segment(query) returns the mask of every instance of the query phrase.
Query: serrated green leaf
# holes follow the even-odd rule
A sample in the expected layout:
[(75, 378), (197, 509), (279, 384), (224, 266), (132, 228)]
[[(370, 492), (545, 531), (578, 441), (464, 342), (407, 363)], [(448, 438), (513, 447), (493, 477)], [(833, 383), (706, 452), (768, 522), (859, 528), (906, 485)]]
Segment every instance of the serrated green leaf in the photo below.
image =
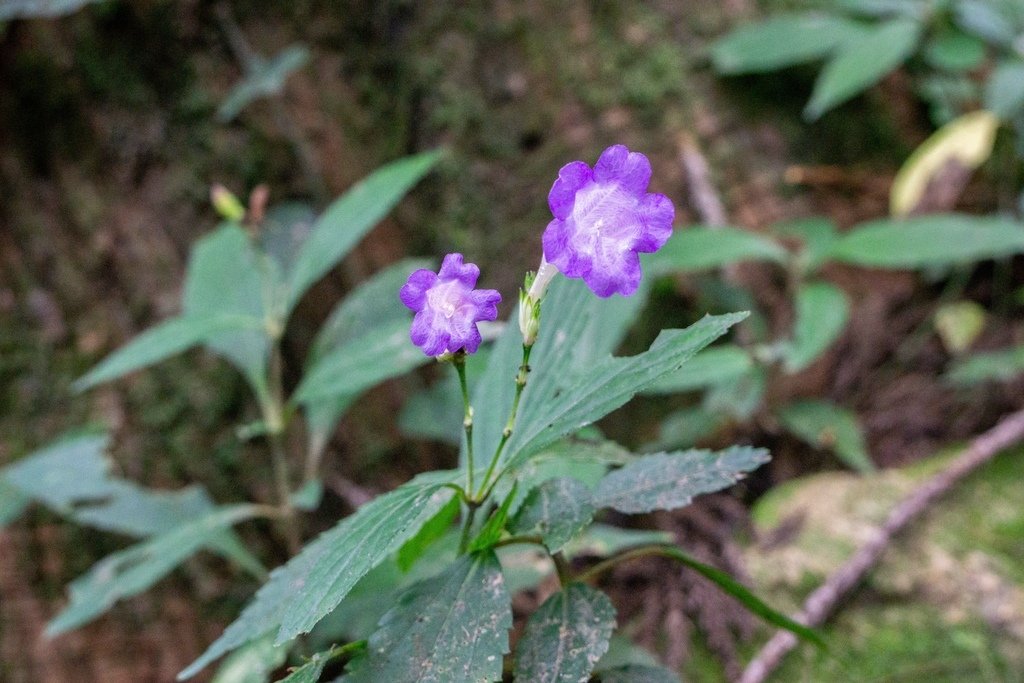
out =
[(508, 520), (510, 507), (516, 499), (519, 482), (515, 482), (510, 490), (505, 496), (500, 506), (489, 517), (480, 531), (470, 544), (468, 549), (469, 553), (491, 548), (500, 538)]
[(594, 505), (599, 508), (610, 507), (628, 514), (674, 509), (688, 505), (696, 495), (718, 491), (734, 484), (746, 474), (769, 460), (768, 450), (744, 446), (735, 446), (722, 451), (691, 450), (643, 456), (618, 470), (611, 472), (602, 480), (594, 494)]
[(717, 72), (727, 74), (761, 73), (823, 58), (845, 43), (858, 38), (865, 30), (862, 25), (837, 16), (825, 14), (793, 14), (777, 16), (760, 23), (744, 25), (734, 30), (714, 44), (711, 51), (711, 56)]
[[(646, 352), (627, 358), (606, 357), (603, 361), (594, 362), (586, 369), (565, 378), (561, 384), (555, 382), (565, 374), (562, 366), (548, 366), (541, 360), (534, 367), (537, 376), (555, 376), (556, 380), (547, 384), (537, 383), (538, 389), (528, 395), (524, 392), (524, 404), (529, 399), (528, 410), (524, 409), (504, 455), (505, 465), (515, 468), (527, 457), (551, 444), (612, 412), (662, 376), (677, 370), (696, 353), (721, 336), (733, 325), (746, 317), (746, 313), (706, 317), (684, 330), (663, 330)], [(572, 344), (570, 336), (564, 343)]]
[(663, 248), (646, 258), (645, 263), (650, 277), (680, 272), (691, 272), (717, 268), (734, 263), (749, 261), (767, 261), (779, 263), (785, 262), (789, 255), (786, 249), (772, 239), (739, 228), (723, 227), (717, 228), (694, 227), (674, 232)]
[(951, 265), (1007, 256), (1024, 252), (1024, 225), (1007, 219), (956, 214), (936, 214), (898, 220), (883, 219), (862, 224), (842, 237), (832, 250), (831, 257), (836, 260), (869, 267), (903, 269)]
[(914, 52), (921, 34), (921, 26), (917, 21), (905, 19), (893, 19), (871, 28), (855, 40), (845, 43), (828, 62), (816, 82), (810, 101), (805, 109), (805, 115), (812, 120), (819, 118), (822, 114), (875, 84), (884, 76), (897, 68)]
[(23, 494), (53, 509), (66, 512), (77, 502), (102, 500), (117, 494), (117, 486), (110, 478), (110, 462), (105, 455), (109, 439), (105, 433), (64, 437), (45, 447), (33, 452), (0, 471), (0, 477)]
[(444, 536), (450, 530), (459, 513), (461, 506), (461, 500), (456, 496), (423, 525), (419, 531), (402, 545), (397, 553), (396, 560), (397, 567), (404, 572), (408, 572), (429, 546)]
[(309, 661), (290, 672), (289, 675), (279, 681), (279, 683), (318, 683), (325, 667), (330, 660), (331, 651), (323, 653), (317, 653), (312, 656)]
[(345, 195), (334, 201), (320, 217), (298, 255), (295, 268), (289, 281), (285, 310), (291, 310), (306, 290), (336, 265), (398, 202), (436, 163), (440, 156), (439, 152), (431, 151), (395, 161), (382, 167), (353, 186)]
[(234, 119), (248, 104), (262, 97), (277, 95), (281, 92), (288, 77), (307, 63), (309, 59), (309, 51), (304, 45), (291, 45), (269, 60), (257, 59), (249, 68), (243, 81), (233, 88), (217, 111), (217, 118), (222, 122), (228, 122)]
[(344, 683), (368, 683), (414, 681), (421, 683), (480, 683), (501, 680), (503, 655), (508, 652), (508, 630), (512, 625), (510, 598), (505, 588), (501, 567), (493, 551), (489, 551), (463, 556), (441, 574), (412, 586), (383, 618), (376, 632), (370, 636), (366, 653), (352, 661)]
[(211, 683), (265, 683), (270, 681), (272, 673), (286, 662), (288, 654), (288, 648), (274, 645), (272, 637), (255, 641), (238, 650), (225, 659), (214, 676)]
[(143, 332), (124, 346), (109, 355), (85, 375), (74, 382), (73, 387), (74, 391), (82, 391), (125, 375), (163, 360), (204, 342), (218, 335), (235, 330), (257, 330), (263, 328), (262, 320), (250, 316), (227, 314), (215, 314), (206, 317), (190, 316), (169, 319)]
[(753, 361), (749, 353), (737, 345), (723, 344), (702, 350), (696, 354), (677, 371), (661, 377), (644, 390), (644, 394), (651, 395), (672, 394), (700, 389), (734, 379), (748, 372), (753, 365)]
[(679, 683), (680, 678), (665, 667), (633, 664), (598, 671), (598, 678), (601, 683)]
[(1024, 374), (1024, 345), (995, 351), (976, 354), (954, 362), (944, 378), (955, 385), (968, 386), (988, 381), (1010, 381)]
[[(188, 679), (218, 657), (246, 643), (270, 633), (277, 632), (276, 642), (283, 643), (310, 629), (337, 606), (357, 581), (410, 538), (449, 501), (453, 493), (443, 487), (462, 476), (458, 471), (423, 474), (407, 484), (374, 499), (319, 537), (285, 565), (276, 569), (245, 610), (206, 651), (200, 658), (179, 674), (179, 679)], [(296, 586), (304, 588), (296, 594)]]
[[(645, 285), (631, 297), (597, 298), (582, 281), (556, 277), (551, 284), (542, 306), (541, 331), (531, 357), (532, 373), (522, 398), (517, 429), (522, 430), (523, 425), (544, 420), (550, 405), (544, 398), (553, 396), (563, 389), (570, 375), (583, 372), (605, 358), (617, 347), (644, 304), (646, 293)], [(486, 368), (473, 393), (474, 419), (474, 441), (476, 453), (493, 453), (500, 439), (513, 400), (515, 375), (521, 361), (522, 336), (514, 320), (494, 345)], [(558, 369), (545, 372), (542, 368)]]
[(1007, 120), (1018, 114), (1024, 106), (1024, 59), (1015, 59), (1000, 62), (993, 71), (986, 82), (984, 96), (985, 108), (1002, 119)]
[(595, 665), (608, 648), (610, 636), (616, 625), (616, 611), (609, 598), (603, 592), (580, 583), (572, 583), (546, 600), (529, 619), (516, 649), (514, 679), (536, 683), (587, 683)]
[(243, 373), (254, 387), (261, 386), (264, 380), (270, 345), (265, 324), (270, 319), (283, 323), (277, 302), (280, 296), (279, 285), (270, 280), (270, 271), (263, 255), (257, 251), (242, 228), (236, 224), (225, 224), (199, 241), (192, 250), (186, 274), (183, 297), (184, 318), (206, 319), (225, 316), (262, 321), (258, 327), (208, 335), (205, 339), (206, 346), (231, 362)]
[(793, 339), (786, 352), (786, 368), (788, 372), (797, 372), (806, 368), (828, 349), (844, 330), (849, 317), (849, 305), (845, 293), (836, 286), (822, 282), (803, 283), (796, 294)]
[(872, 471), (874, 467), (867, 450), (860, 425), (854, 413), (826, 401), (804, 400), (785, 406), (778, 412), (778, 416), (784, 427), (799, 438), (814, 447), (831, 450), (846, 464), (852, 468), (863, 472)]
[(530, 491), (509, 528), (513, 535), (539, 536), (551, 553), (557, 552), (592, 521), (595, 511), (590, 488), (572, 477), (558, 477), (545, 481)]
[(213, 512), (127, 549), (108, 556), (92, 567), (88, 573), (72, 582), (69, 587), (70, 604), (46, 626), (47, 637), (53, 637), (87, 623), (106, 611), (119, 600), (139, 594), (149, 588), (231, 525), (259, 516), (258, 506), (244, 504), (219, 508)]

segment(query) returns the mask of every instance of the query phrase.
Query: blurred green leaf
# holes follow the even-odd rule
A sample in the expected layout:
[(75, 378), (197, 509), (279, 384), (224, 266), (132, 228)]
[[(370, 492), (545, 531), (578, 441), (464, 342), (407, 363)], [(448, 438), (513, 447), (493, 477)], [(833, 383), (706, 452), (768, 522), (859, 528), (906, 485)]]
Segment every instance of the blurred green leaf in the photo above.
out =
[(844, 330), (849, 317), (849, 305), (845, 293), (839, 288), (823, 281), (802, 284), (796, 294), (793, 339), (786, 352), (786, 369), (790, 372), (797, 372), (807, 367), (829, 348)]
[(648, 395), (671, 394), (700, 389), (734, 379), (750, 370), (754, 361), (743, 348), (730, 344), (722, 344), (707, 348), (697, 353), (676, 372), (662, 376), (642, 392)]
[(838, 232), (835, 224), (831, 219), (823, 217), (812, 217), (772, 225), (772, 231), (779, 235), (797, 237), (802, 243), (802, 248), (800, 252), (800, 258), (803, 271), (808, 274), (815, 272), (826, 259), (831, 248), (838, 238)]
[(290, 311), (308, 288), (322, 277), (347, 255), (350, 250), (379, 222), (436, 163), (440, 156), (439, 152), (431, 151), (395, 161), (382, 167), (350, 188), (343, 196), (333, 202), (319, 218), (298, 254), (289, 282), (285, 310)]
[(411, 395), (406, 401), (398, 417), (398, 426), (404, 436), (415, 439), (435, 440), (455, 446), (459, 446), (464, 432), (463, 421), (463, 408), (457, 376), (453, 373), (446, 373), (444, 377), (429, 387)]
[(873, 471), (874, 467), (867, 450), (859, 421), (854, 413), (829, 402), (814, 400), (803, 400), (786, 406), (779, 410), (778, 416), (785, 429), (814, 447), (833, 451), (846, 465), (861, 472)]
[(501, 679), (504, 654), (508, 651), (508, 631), (512, 626), (512, 615), (509, 595), (505, 588), (501, 567), (493, 551), (487, 551), (463, 556), (438, 576), (416, 584), (400, 597), (396, 605), (383, 617), (377, 630), (370, 636), (366, 652), (351, 662), (344, 680), (348, 683), (395, 681), (417, 681), (443, 683), (451, 681), (493, 681)]
[(312, 511), (318, 508), (322, 500), (323, 494), (323, 482), (319, 479), (311, 479), (300, 488), (292, 493), (289, 498), (291, 505), (300, 510), (307, 511)]
[(599, 523), (594, 523), (585, 528), (582, 533), (571, 540), (564, 546), (563, 551), (567, 558), (583, 556), (606, 557), (627, 549), (652, 544), (670, 543), (674, 540), (671, 532), (647, 530), (626, 529)]
[(279, 683), (317, 683), (319, 682), (324, 669), (331, 658), (333, 651), (315, 653), (310, 657), (309, 661), (293, 670), (284, 678), (280, 679)]
[(712, 412), (699, 405), (677, 410), (669, 414), (663, 418), (659, 427), (658, 437), (655, 441), (644, 446), (644, 451), (669, 450), (692, 447), (700, 440), (712, 434), (719, 429), (726, 420), (723, 416)]
[(857, 40), (864, 32), (863, 26), (838, 16), (826, 14), (794, 14), (790, 15), (779, 15), (759, 23), (741, 26), (719, 40), (712, 46), (711, 55), (716, 70), (725, 74), (737, 74), (767, 72), (802, 63), (818, 60), (828, 55), (844, 44)]
[(926, 43), (924, 53), (925, 59), (934, 67), (950, 71), (967, 71), (978, 67), (984, 62), (986, 55), (985, 44), (977, 38), (955, 29), (947, 29), (941, 31)]
[(1010, 119), (1019, 114), (1024, 106), (1024, 59), (1019, 58), (999, 62), (988, 78), (985, 85), (984, 99), (985, 107), (1000, 118), (1005, 120)]
[(233, 88), (217, 111), (217, 118), (222, 122), (228, 122), (235, 118), (248, 104), (262, 97), (277, 95), (282, 92), (288, 76), (305, 65), (309, 60), (309, 51), (304, 45), (291, 45), (269, 60), (259, 59), (250, 64), (243, 80)]
[(1004, 47), (1011, 47), (1017, 35), (1017, 30), (1011, 17), (1004, 12), (1005, 8), (990, 0), (959, 0), (955, 4), (955, 20), (962, 29), (988, 42)]
[(1007, 256), (1024, 252), (1024, 225), (1007, 219), (992, 217), (981, 217), (959, 214), (936, 214), (904, 219), (885, 219), (861, 224), (843, 236), (833, 249), (831, 257), (836, 260), (869, 267), (903, 269), (951, 265)]
[(868, 29), (863, 36), (843, 44), (842, 48), (830, 59), (817, 79), (811, 98), (805, 109), (805, 116), (812, 120), (819, 118), (822, 114), (844, 102), (878, 82), (884, 76), (897, 68), (914, 52), (921, 34), (921, 25), (916, 21), (905, 19), (894, 19)]
[(278, 313), (279, 288), (271, 280), (265, 257), (257, 251), (242, 228), (236, 224), (226, 224), (200, 240), (193, 248), (186, 274), (183, 297), (184, 318), (205, 319), (227, 316), (262, 322), (253, 328), (221, 332), (205, 337), (205, 345), (234, 364), (257, 390), (264, 385), (270, 345), (266, 323), (283, 325), (283, 319)]
[(116, 494), (117, 486), (110, 478), (111, 461), (104, 455), (109, 442), (108, 434), (102, 433), (62, 437), (51, 444), (29, 454), (0, 471), (0, 480), (15, 488), (22, 494), (58, 511), (70, 512), (74, 504), (86, 501), (100, 501)]
[(228, 656), (218, 669), (211, 683), (265, 683), (271, 680), (272, 673), (284, 664), (288, 655), (288, 648), (274, 645), (272, 637), (255, 641)]
[(145, 331), (111, 354), (73, 384), (74, 391), (82, 391), (148, 366), (226, 333), (236, 330), (262, 330), (264, 321), (256, 317), (226, 313), (215, 313), (208, 316), (188, 316), (169, 319)]
[(4, 0), (0, 5), (0, 22), (4, 22), (19, 19), (44, 18), (54, 18), (71, 14), (88, 5), (103, 1), (101, 0)]
[(513, 674), (515, 679), (535, 683), (586, 683), (600, 657), (607, 651), (611, 634), (616, 624), (616, 611), (609, 598), (601, 591), (580, 583), (571, 583), (547, 599), (529, 618), (517, 646)]
[[(417, 533), (424, 524), (449, 502), (453, 493), (444, 487), (461, 476), (460, 472), (444, 471), (421, 475), (407, 484), (374, 499), (308, 545), (285, 565), (277, 569), (244, 611), (206, 651), (179, 675), (180, 679), (190, 678), (218, 657), (252, 640), (277, 631), (277, 643), (283, 643), (310, 629), (337, 606), (360, 578)], [(295, 593), (295, 586), (303, 586), (301, 593)]]
[(596, 511), (591, 501), (591, 491), (586, 485), (571, 477), (557, 477), (545, 481), (531, 490), (508, 528), (512, 535), (539, 536), (551, 553), (557, 552), (591, 522)]
[(652, 277), (679, 272), (690, 272), (716, 268), (743, 261), (770, 261), (780, 263), (787, 261), (788, 253), (782, 246), (770, 239), (742, 229), (725, 227), (717, 228), (694, 227), (674, 232), (662, 249), (646, 258), (644, 262), (648, 273)]
[(46, 634), (51, 637), (64, 633), (91, 621), (109, 609), (119, 600), (139, 594), (149, 588), (216, 536), (232, 525), (258, 516), (257, 506), (243, 504), (223, 507), (165, 533), (106, 557), (91, 568), (88, 573), (72, 582), (69, 587), (70, 604), (47, 625)]
[(594, 494), (594, 505), (598, 508), (609, 507), (628, 514), (675, 509), (689, 505), (696, 495), (718, 491), (734, 484), (747, 473), (754, 470), (769, 460), (768, 450), (743, 446), (735, 446), (719, 452), (704, 450), (689, 450), (643, 456), (606, 476), (599, 484)]
[(8, 524), (21, 515), (31, 501), (30, 497), (22, 493), (20, 490), (9, 484), (0, 475), (0, 528)]
[(1024, 345), (995, 351), (975, 354), (954, 362), (944, 378), (955, 385), (968, 386), (988, 381), (1009, 381), (1015, 379), (1024, 373)]
[(877, 18), (881, 17), (900, 16), (915, 18), (919, 18), (928, 8), (926, 3), (919, 0), (837, 0), (836, 5), (844, 11), (863, 16)]
[(750, 419), (762, 408), (767, 387), (767, 371), (762, 365), (754, 365), (748, 372), (710, 387), (704, 397), (701, 408), (707, 413), (713, 416), (730, 416), (737, 421), (745, 421)]

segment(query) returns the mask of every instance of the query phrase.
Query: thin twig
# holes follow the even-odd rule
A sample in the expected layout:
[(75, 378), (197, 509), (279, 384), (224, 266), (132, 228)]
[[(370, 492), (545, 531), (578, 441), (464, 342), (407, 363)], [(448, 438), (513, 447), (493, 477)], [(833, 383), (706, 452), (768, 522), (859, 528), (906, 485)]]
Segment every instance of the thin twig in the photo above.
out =
[[(998, 453), (1024, 439), (1024, 409), (1004, 418), (994, 427), (971, 442), (967, 449), (943, 470), (925, 482), (897, 505), (871, 539), (857, 550), (852, 557), (807, 598), (802, 609), (793, 619), (808, 626), (819, 626), (831, 615), (839, 601), (858, 585), (877, 562), (895, 535), (899, 533), (912, 521), (923, 513), (929, 505), (948, 492), (953, 486), (991, 460)], [(762, 683), (779, 666), (784, 656), (796, 646), (796, 639), (790, 632), (780, 631), (773, 636), (750, 662), (740, 679), (740, 683)]]
[(679, 161), (686, 176), (691, 204), (704, 225), (715, 228), (726, 226), (728, 223), (726, 211), (718, 193), (710, 179), (710, 171), (706, 159), (700, 150), (695, 139), (688, 135), (683, 135), (678, 142)]

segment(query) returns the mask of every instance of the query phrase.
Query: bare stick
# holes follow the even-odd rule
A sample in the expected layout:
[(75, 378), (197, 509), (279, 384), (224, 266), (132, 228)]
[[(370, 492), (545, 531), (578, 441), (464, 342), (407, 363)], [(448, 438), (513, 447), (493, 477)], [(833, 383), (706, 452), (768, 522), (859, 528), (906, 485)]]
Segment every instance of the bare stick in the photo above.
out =
[(688, 135), (682, 135), (678, 141), (679, 161), (687, 178), (690, 200), (702, 223), (710, 227), (722, 227), (728, 224), (727, 216), (721, 199), (710, 179), (710, 172), (706, 159), (700, 150), (695, 139)]
[[(852, 557), (807, 598), (801, 611), (793, 616), (794, 620), (808, 626), (819, 626), (830, 616), (839, 601), (860, 583), (871, 568), (876, 564), (891, 540), (932, 503), (950, 490), (953, 486), (993, 458), (996, 454), (1024, 439), (1024, 409), (1003, 418), (997, 425), (971, 442), (967, 449), (943, 470), (925, 482), (897, 505), (871, 539), (857, 550)], [(790, 632), (778, 631), (749, 663), (740, 679), (740, 683), (762, 683), (780, 664), (785, 655), (795, 647), (797, 640)]]

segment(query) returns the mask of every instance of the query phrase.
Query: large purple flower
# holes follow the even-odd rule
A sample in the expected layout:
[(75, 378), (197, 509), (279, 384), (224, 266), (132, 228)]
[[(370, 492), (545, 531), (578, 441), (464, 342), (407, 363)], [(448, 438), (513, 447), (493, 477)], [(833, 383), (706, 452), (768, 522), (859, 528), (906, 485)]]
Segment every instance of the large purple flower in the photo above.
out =
[(480, 321), (494, 321), (497, 316), (497, 305), (502, 297), (496, 290), (474, 290), (480, 271), (476, 265), (463, 262), (463, 255), (456, 253), (446, 255), (438, 274), (424, 268), (413, 272), (399, 292), (400, 299), (408, 308), (416, 312), (411, 328), (410, 339), (429, 356), (437, 356), (447, 353), (453, 353), (463, 349), (468, 353), (476, 352), (482, 340), (476, 324)]
[(637, 289), (642, 275), (638, 252), (653, 252), (659, 249), (671, 235), (675, 208), (665, 195), (646, 192), (651, 176), (650, 162), (644, 154), (632, 152), (622, 144), (605, 149), (593, 169), (580, 160), (563, 166), (549, 194), (549, 205), (554, 217), (543, 234), (544, 257), (569, 278), (582, 278), (594, 293), (602, 298), (617, 293), (630, 296)]

